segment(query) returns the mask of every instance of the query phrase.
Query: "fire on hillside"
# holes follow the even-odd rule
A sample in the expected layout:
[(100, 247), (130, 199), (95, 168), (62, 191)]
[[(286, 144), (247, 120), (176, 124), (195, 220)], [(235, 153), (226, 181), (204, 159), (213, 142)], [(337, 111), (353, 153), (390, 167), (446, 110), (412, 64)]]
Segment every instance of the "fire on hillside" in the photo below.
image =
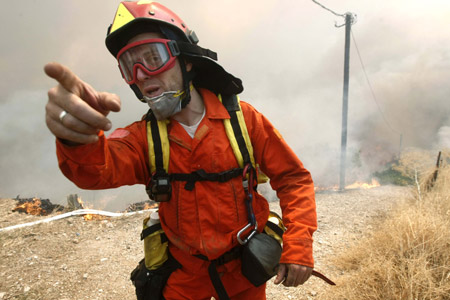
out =
[[(379, 182), (375, 179), (371, 179), (370, 183), (359, 181), (357, 181), (351, 184), (345, 186), (345, 190), (364, 189), (369, 189), (381, 186)], [(335, 186), (328, 187), (324, 187), (316, 186), (315, 189), (316, 192), (334, 192), (339, 191), (339, 186), (337, 185), (333, 185)]]
[[(87, 214), (83, 215), (84, 220), (88, 221), (97, 220), (102, 220), (109, 219), (111, 218), (102, 215), (90, 214)], [(74, 197), (74, 200), (78, 202), (77, 206), (81, 207), (81, 209), (89, 209), (93, 207), (88, 207), (91, 205), (88, 205), (82, 201), (83, 200), (79, 197)]]
[(55, 205), (51, 203), (49, 199), (31, 198), (22, 198), (16, 197), (15, 200), (19, 202), (16, 207), (11, 211), (16, 212), (20, 212), (28, 214), (35, 215), (46, 216), (55, 211), (61, 211), (65, 208), (60, 205)]
[[(86, 204), (77, 194), (72, 194), (67, 197), (67, 206), (65, 207), (61, 205), (51, 203), (49, 199), (31, 198), (24, 198), (24, 199), (17, 197), (14, 199), (18, 202), (16, 207), (11, 210), (14, 212), (18, 212), (38, 216), (46, 216), (54, 212), (63, 212), (79, 211), (85, 221), (110, 219), (110, 216), (101, 214), (91, 213), (93, 205)], [(156, 202), (149, 200), (130, 204), (125, 212), (131, 212), (152, 209), (158, 206)]]
[(345, 189), (368, 189), (377, 187), (381, 186), (379, 182), (375, 179), (373, 179), (372, 178), (371, 183), (362, 182), (358, 181), (352, 184), (346, 186)]

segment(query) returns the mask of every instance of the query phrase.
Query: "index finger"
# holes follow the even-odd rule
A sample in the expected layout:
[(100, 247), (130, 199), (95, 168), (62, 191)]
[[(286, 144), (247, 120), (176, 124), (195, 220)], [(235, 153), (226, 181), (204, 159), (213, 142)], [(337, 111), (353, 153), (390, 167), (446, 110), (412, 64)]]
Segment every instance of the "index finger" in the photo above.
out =
[(68, 68), (61, 64), (55, 62), (51, 62), (44, 66), (44, 70), (47, 75), (52, 78), (59, 82), (67, 91), (74, 93), (78, 95), (80, 94), (79, 86), (80, 80), (77, 75), (76, 75)]
[(280, 264), (278, 270), (277, 275), (275, 279), (274, 284), (279, 284), (284, 281), (287, 274), (286, 273), (286, 265), (284, 264)]

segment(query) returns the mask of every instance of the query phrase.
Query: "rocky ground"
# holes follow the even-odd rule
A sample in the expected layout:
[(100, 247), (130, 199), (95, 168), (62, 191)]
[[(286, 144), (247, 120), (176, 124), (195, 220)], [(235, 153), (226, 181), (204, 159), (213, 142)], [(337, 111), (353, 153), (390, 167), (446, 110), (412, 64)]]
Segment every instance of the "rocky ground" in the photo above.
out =
[[(28, 227), (11, 230), (0, 231), (0, 300), (13, 299), (51, 299), (70, 300), (93, 299), (135, 299), (133, 287), (129, 279), (129, 274), (143, 255), (143, 246), (139, 238), (144, 214), (87, 221), (82, 216), (76, 216)], [(360, 190), (348, 190), (344, 192), (324, 192), (316, 194), (319, 228), (315, 235), (314, 250), (317, 270), (338, 281), (339, 273), (331, 264), (330, 259), (338, 253), (346, 250), (349, 245), (371, 229), (371, 223), (374, 217), (391, 208), (395, 201), (411, 191), (409, 187), (382, 186), (376, 188)], [(321, 299), (321, 293), (330, 287), (317, 278), (311, 278), (306, 284), (298, 288), (286, 288), (282, 286), (276, 286), (269, 282), (267, 290), (267, 299)], [(50, 217), (32, 216), (12, 211), (17, 201), (10, 199), (0, 199), (0, 228), (30, 222)], [(279, 210), (278, 204), (272, 201), (271, 207), (274, 211)]]

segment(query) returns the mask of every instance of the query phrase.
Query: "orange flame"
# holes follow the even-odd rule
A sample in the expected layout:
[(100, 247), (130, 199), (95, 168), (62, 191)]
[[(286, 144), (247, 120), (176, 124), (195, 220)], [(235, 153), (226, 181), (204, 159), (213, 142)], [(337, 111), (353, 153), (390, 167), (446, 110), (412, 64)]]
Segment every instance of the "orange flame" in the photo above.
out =
[(82, 200), (80, 196), (79, 198), (78, 196), (77, 201), (80, 205), (82, 208), (87, 208), (85, 205), (85, 204)]
[(14, 208), (13, 211), (17, 211), (22, 212), (33, 215), (48, 215), (47, 211), (41, 207), (42, 203), (40, 199), (38, 198), (33, 198), (33, 200), (28, 202), (26, 202)]
[(368, 183), (360, 182), (358, 181), (345, 187), (347, 189), (368, 189), (378, 187), (380, 186), (380, 184), (376, 179), (372, 179), (371, 182), (372, 183)]
[[(83, 217), (85, 221), (102, 220), (107, 219), (107, 217), (99, 215), (87, 214), (85, 215), (83, 215)], [(85, 209), (90, 208), (88, 204), (83, 202), (83, 201), (80, 196), (79, 198), (78, 196), (77, 201), (82, 208)]]
[(143, 206), (143, 210), (146, 210), (158, 207), (158, 205), (155, 201), (155, 203), (145, 203), (144, 208)]
[(86, 214), (87, 215), (83, 215), (83, 217), (85, 221), (102, 220), (109, 219), (109, 217), (100, 215)]
[[(370, 183), (363, 182), (359, 181), (357, 181), (349, 185), (345, 186), (345, 189), (369, 189), (381, 186), (380, 184), (376, 179), (372, 179)], [(327, 187), (323, 187), (315, 186), (314, 189), (316, 192), (327, 191), (339, 191), (339, 186), (337, 185), (333, 185), (335, 186)]]

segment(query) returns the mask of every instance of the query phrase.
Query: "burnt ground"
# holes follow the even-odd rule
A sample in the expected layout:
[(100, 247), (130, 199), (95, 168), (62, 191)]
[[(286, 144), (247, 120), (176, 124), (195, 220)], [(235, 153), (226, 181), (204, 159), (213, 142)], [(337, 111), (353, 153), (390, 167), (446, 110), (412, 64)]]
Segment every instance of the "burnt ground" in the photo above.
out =
[[(0, 232), (0, 300), (13, 299), (58, 299), (62, 300), (101, 299), (135, 299), (133, 287), (129, 279), (129, 274), (143, 256), (143, 246), (139, 236), (144, 214), (87, 221), (82, 216), (76, 216), (28, 227)], [(373, 218), (390, 209), (396, 201), (412, 191), (406, 187), (384, 186), (376, 188), (363, 190), (349, 190), (343, 193), (333, 192), (317, 193), (317, 207), (319, 228), (315, 235), (314, 250), (317, 269), (334, 280), (339, 281), (339, 272), (330, 264), (330, 259), (338, 253), (346, 250), (352, 242), (357, 240), (365, 233), (370, 231)], [(269, 282), (267, 290), (267, 299), (321, 299), (322, 291), (331, 288), (316, 278), (311, 278), (305, 285), (295, 288), (276, 286)], [(28, 215), (11, 211), (16, 205), (16, 201), (11, 199), (0, 199), (0, 228), (52, 217), (57, 212), (45, 217)], [(275, 212), (279, 208), (277, 202), (272, 202), (271, 207)]]

